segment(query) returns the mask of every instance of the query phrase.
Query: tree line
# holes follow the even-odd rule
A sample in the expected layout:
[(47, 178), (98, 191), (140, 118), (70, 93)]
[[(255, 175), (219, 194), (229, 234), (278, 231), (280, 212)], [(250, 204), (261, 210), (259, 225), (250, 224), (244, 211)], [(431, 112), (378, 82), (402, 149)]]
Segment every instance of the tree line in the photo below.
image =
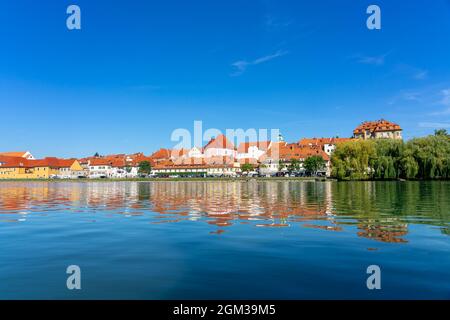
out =
[(434, 135), (412, 139), (406, 142), (399, 140), (386, 139), (372, 140), (359, 140), (346, 142), (338, 145), (331, 158), (332, 166), (332, 176), (340, 180), (392, 180), (396, 179), (419, 180), (450, 179), (450, 136), (445, 129), (436, 130)]

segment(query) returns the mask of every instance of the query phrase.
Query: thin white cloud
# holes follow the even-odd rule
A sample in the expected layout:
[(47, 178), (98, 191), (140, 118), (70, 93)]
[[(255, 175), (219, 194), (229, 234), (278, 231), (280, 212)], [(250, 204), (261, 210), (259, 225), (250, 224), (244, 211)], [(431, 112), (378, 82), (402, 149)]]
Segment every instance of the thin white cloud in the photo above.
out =
[(357, 63), (374, 65), (379, 66), (384, 65), (386, 57), (391, 53), (389, 52), (384, 54), (376, 56), (369, 56), (361, 55), (359, 54), (354, 56), (355, 59)]
[(429, 72), (428, 70), (416, 67), (408, 64), (400, 63), (398, 64), (397, 64), (393, 71), (394, 74), (400, 74), (409, 77), (414, 80), (424, 80), (428, 78)]
[(449, 89), (445, 89), (441, 91), (441, 92), (443, 96), (442, 100), (441, 101), (441, 102), (443, 105), (448, 106), (450, 107), (450, 87)]
[(246, 71), (249, 66), (253, 66), (261, 64), (272, 60), (283, 56), (288, 54), (290, 52), (282, 50), (280, 50), (276, 52), (276, 53), (258, 58), (252, 61), (240, 60), (235, 62), (230, 65), (235, 69), (231, 76), (237, 76), (241, 75)]
[(395, 96), (388, 101), (388, 104), (391, 105), (398, 104), (396, 103), (405, 101), (409, 102), (423, 102), (424, 97), (423, 96), (423, 92), (415, 90), (407, 90), (409, 91), (402, 90)]
[(418, 70), (418, 71), (414, 73), (413, 78), (417, 80), (423, 80), (428, 78), (428, 70)]
[(419, 127), (424, 128), (442, 129), (450, 128), (450, 123), (438, 122), (421, 122), (420, 124), (419, 122)]
[(131, 89), (136, 90), (149, 91), (153, 91), (160, 90), (161, 88), (160, 86), (148, 84), (144, 84), (142, 85), (137, 85), (130, 87)]
[(441, 99), (439, 102), (439, 104), (445, 106), (445, 109), (437, 112), (432, 113), (432, 115), (450, 115), (450, 88), (448, 89), (441, 90)]
[(290, 26), (294, 23), (294, 20), (292, 19), (283, 19), (279, 17), (273, 16), (275, 15), (268, 14), (265, 18), (265, 25), (268, 29), (272, 30), (282, 28), (286, 28)]

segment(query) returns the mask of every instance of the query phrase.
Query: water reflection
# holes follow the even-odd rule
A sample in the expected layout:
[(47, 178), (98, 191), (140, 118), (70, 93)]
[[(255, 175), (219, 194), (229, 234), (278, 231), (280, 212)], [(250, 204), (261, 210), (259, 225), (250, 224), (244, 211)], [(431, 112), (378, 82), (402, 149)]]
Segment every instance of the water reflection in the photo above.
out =
[(103, 214), (106, 218), (116, 214), (145, 217), (144, 221), (153, 224), (176, 223), (205, 223), (210, 226), (209, 234), (219, 235), (241, 224), (259, 228), (292, 228), (299, 227), (321, 231), (340, 232), (352, 232), (361, 237), (379, 241), (395, 243), (407, 243), (412, 224), (427, 224), (439, 228), (443, 234), (449, 235), (450, 207), (450, 182), (362, 182), (346, 183), (324, 182), (274, 181), (256, 181), (244, 182), (214, 181), (162, 182), (44, 182), (34, 183), (20, 182), (4, 182), (0, 184), (0, 222), (26, 222), (28, 214), (72, 213), (79, 214)]

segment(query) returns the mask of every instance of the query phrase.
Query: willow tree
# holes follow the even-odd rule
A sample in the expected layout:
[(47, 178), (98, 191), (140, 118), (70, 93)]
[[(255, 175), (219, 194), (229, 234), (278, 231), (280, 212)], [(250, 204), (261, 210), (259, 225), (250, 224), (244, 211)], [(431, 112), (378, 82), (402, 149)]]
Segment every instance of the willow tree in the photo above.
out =
[(421, 138), (416, 138), (406, 142), (404, 158), (407, 155), (413, 158), (417, 164), (417, 178), (422, 179), (446, 179), (450, 178), (450, 140), (447, 135), (445, 135), (439, 132), (435, 135)]
[(376, 155), (371, 159), (370, 167), (371, 167), (372, 178), (377, 179), (395, 179), (400, 176), (401, 164), (400, 160), (402, 156), (404, 146), (402, 140), (381, 139), (374, 142), (375, 151)]
[(375, 143), (372, 141), (359, 140), (355, 141), (351, 141), (340, 144), (338, 146), (334, 152), (331, 159), (333, 167), (332, 175), (341, 180), (365, 180), (371, 178), (371, 174), (372, 170), (370, 164), (374, 161), (376, 154)]

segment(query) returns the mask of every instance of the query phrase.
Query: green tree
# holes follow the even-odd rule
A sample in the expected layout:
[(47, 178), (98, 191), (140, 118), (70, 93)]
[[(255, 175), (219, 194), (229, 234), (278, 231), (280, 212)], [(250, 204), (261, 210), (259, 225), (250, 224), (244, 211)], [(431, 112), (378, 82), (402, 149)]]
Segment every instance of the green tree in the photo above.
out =
[(139, 173), (144, 174), (150, 174), (152, 169), (151, 164), (149, 161), (143, 161), (139, 163)]
[(292, 159), (288, 167), (288, 171), (291, 172), (295, 172), (300, 170), (300, 161), (296, 159)]
[(400, 175), (400, 160), (402, 156), (403, 152), (403, 142), (400, 140), (385, 139), (382, 139), (374, 141), (375, 152), (375, 156), (370, 160), (369, 165), (371, 169), (371, 174), (373, 179), (397, 179)]
[(244, 163), (246, 164), (242, 164), (241, 167), (241, 171), (243, 172), (247, 172), (247, 173), (253, 170), (253, 165), (252, 165), (248, 163)]
[(354, 141), (351, 141), (339, 144), (333, 154), (331, 159), (332, 165), (332, 175), (338, 179), (343, 180), (363, 180), (370, 179), (373, 170), (370, 166), (370, 163), (375, 159), (376, 155), (375, 143), (370, 140), (358, 140)]
[(320, 156), (312, 156), (305, 159), (305, 160), (303, 165), (305, 169), (313, 174), (316, 175), (319, 170), (323, 170), (325, 167), (325, 160)]
[(437, 129), (439, 130), (435, 130), (435, 136), (444, 136), (448, 137), (449, 135), (446, 129)]
[(381, 180), (402, 178), (407, 179), (450, 179), (450, 140), (448, 135), (445, 130), (438, 130), (435, 134), (425, 137), (411, 139), (407, 143), (400, 140), (385, 139), (365, 141), (364, 140), (352, 141), (338, 145), (331, 159), (333, 168), (332, 175), (341, 180), (354, 180), (377, 179)]
[(286, 164), (287, 163), (285, 163), (281, 160), (278, 161), (279, 169), (280, 171), (287, 167)]

